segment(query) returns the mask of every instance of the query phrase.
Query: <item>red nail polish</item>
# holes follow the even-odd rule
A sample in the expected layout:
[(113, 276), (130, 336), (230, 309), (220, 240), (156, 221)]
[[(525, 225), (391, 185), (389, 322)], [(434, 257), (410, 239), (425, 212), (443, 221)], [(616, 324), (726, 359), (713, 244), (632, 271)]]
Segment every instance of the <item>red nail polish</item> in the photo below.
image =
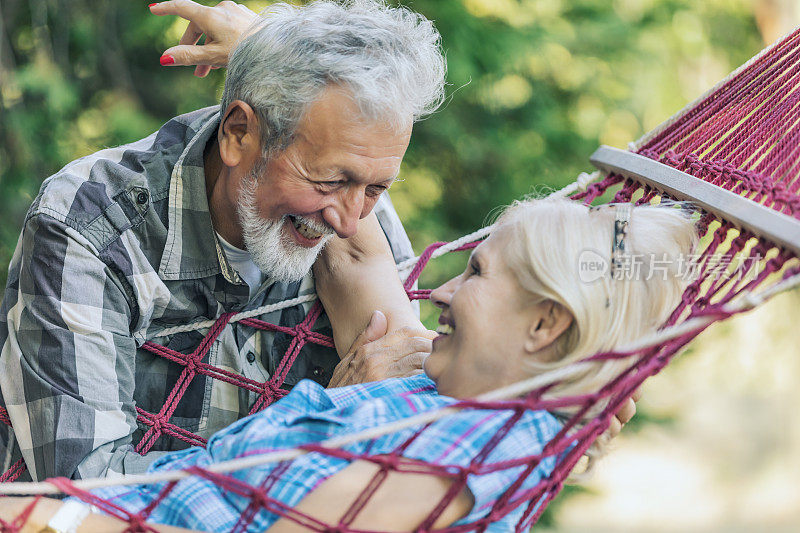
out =
[(158, 3), (152, 3), (148, 5), (148, 8), (150, 8)]
[(174, 64), (175, 62), (174, 58), (170, 55), (162, 55), (160, 58), (160, 64), (163, 66)]

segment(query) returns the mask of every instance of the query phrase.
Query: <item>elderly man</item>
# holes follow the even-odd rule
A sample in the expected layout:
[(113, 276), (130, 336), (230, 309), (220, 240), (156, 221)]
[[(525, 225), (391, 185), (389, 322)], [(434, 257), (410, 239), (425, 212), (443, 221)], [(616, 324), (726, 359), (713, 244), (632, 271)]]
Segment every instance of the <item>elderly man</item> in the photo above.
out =
[[(232, 55), (221, 105), (176, 117), (146, 139), (79, 159), (46, 180), (28, 213), (12, 262), (0, 316), (0, 393), (13, 428), (0, 426), (0, 455), (6, 467), (23, 458), (28, 470), (20, 480), (57, 476), (86, 477), (142, 472), (160, 453), (137, 454), (131, 444), (138, 441), (137, 408), (158, 413), (182, 369), (139, 348), (150, 339), (179, 351), (192, 351), (202, 337), (195, 332), (158, 336), (164, 328), (251, 309), (313, 291), (310, 268), (329, 239), (347, 239), (336, 246), (354, 258), (364, 249), (381, 250), (387, 237), (396, 261), (411, 257), (411, 247), (386, 195), (408, 145), (413, 121), (437, 108), (442, 99), (445, 68), (437, 32), (423, 17), (376, 2), (358, 2), (347, 7), (320, 1), (304, 8), (277, 5), (243, 40)], [(257, 395), (199, 375), (190, 384), (169, 422), (205, 437), (248, 413)], [(274, 372), (289, 342), (285, 335), (275, 335), (235, 323), (227, 327), (209, 351), (208, 363), (263, 383)], [(327, 384), (339, 359), (334, 351), (307, 344), (285, 381), (289, 386), (306, 377)], [(266, 321), (294, 327), (303, 317), (305, 310), (295, 307), (261, 316)], [(165, 451), (183, 443), (161, 438), (153, 449)], [(337, 347), (355, 336), (336, 332)]]

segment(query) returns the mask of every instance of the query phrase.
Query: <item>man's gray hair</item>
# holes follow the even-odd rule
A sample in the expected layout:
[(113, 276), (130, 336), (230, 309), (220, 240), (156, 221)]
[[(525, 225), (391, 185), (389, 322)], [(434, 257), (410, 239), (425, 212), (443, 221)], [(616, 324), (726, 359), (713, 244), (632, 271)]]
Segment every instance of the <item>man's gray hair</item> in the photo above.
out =
[(381, 0), (350, 0), (345, 2), (315, 1), (300, 7), (282, 3), (273, 5), (265, 10), (231, 55), (221, 106), (223, 113), (234, 100), (241, 100), (253, 107), (260, 121), (262, 144), (265, 154), (283, 149), (290, 144), (296, 128), (305, 110), (327, 86), (338, 85), (349, 89), (364, 119), (386, 122), (398, 131), (436, 110), (443, 102), (446, 66), (440, 45), (440, 36), (432, 22), (404, 7), (389, 7)]

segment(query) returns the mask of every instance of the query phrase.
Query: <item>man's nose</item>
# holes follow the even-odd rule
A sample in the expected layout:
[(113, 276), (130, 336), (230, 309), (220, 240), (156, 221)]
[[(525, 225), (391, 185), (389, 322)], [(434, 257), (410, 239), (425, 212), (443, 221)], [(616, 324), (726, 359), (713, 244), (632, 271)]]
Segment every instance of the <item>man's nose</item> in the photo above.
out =
[(327, 223), (331, 226), (340, 238), (349, 238), (356, 234), (359, 220), (368, 214), (364, 212), (365, 208), (365, 199), (364, 190), (352, 190), (339, 196), (334, 204), (323, 210), (323, 217)]
[(459, 277), (455, 277), (437, 288), (431, 291), (430, 300), (435, 306), (443, 309), (449, 306), (453, 295), (457, 287)]

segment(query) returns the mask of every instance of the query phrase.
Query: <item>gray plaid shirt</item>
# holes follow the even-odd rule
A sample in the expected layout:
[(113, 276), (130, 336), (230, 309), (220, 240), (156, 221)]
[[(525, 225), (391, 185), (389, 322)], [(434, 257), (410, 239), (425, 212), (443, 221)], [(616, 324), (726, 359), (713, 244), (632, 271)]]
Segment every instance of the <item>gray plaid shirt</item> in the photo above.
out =
[[(0, 310), (0, 401), (8, 413), (14, 429), (0, 423), (0, 455), (4, 471), (22, 456), (29, 470), (20, 480), (57, 476), (90, 477), (142, 472), (158, 455), (187, 445), (176, 439), (161, 436), (151, 452), (141, 457), (132, 448), (147, 427), (138, 427), (136, 407), (158, 413), (183, 368), (139, 348), (148, 339), (184, 353), (195, 349), (203, 335), (199, 331), (155, 338), (157, 331), (230, 312), (244, 311), (314, 291), (312, 276), (292, 285), (266, 282), (250, 301), (248, 287), (228, 263), (215, 236), (208, 210), (203, 164), (203, 148), (219, 126), (218, 106), (174, 118), (151, 136), (131, 144), (101, 151), (73, 162), (45, 181), (28, 214), (9, 269), (8, 282)], [(199, 375), (190, 384), (170, 422), (204, 438), (247, 414), (257, 395), (226, 383)], [(291, 337), (233, 323), (226, 327), (204, 361), (260, 382), (267, 381), (285, 353)], [(285, 381), (289, 387), (306, 377), (326, 385), (339, 358), (334, 350), (307, 343)], [(412, 248), (386, 194), (374, 208), (398, 262), (413, 256)], [(291, 327), (303, 319), (310, 303), (271, 313), (258, 318)], [(330, 335), (330, 324), (323, 316), (314, 328)]]

